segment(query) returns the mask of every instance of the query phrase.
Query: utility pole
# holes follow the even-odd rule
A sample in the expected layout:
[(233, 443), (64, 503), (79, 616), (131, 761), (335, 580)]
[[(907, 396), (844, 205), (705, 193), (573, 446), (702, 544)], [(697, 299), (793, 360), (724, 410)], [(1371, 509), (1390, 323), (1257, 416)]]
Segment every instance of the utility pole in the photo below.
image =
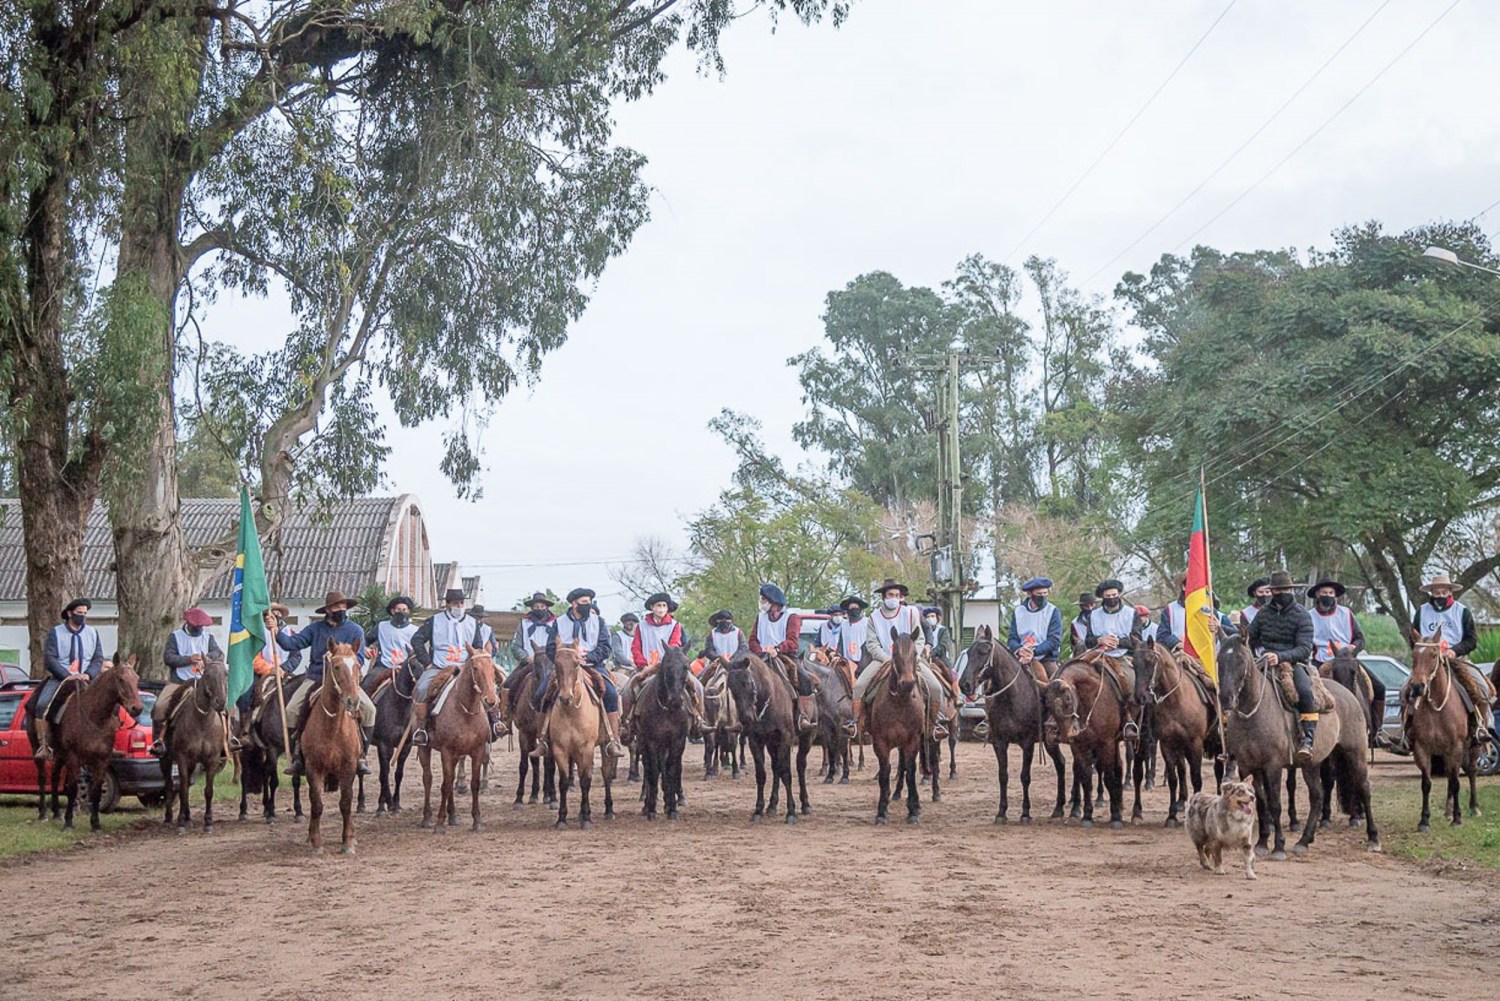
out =
[(964, 582), (964, 541), (962, 527), (963, 474), (960, 447), (960, 361), (972, 356), (956, 350), (948, 350), (942, 358), (923, 358), (920, 370), (942, 376), (938, 384), (939, 420), (937, 425), (939, 453), (938, 522), (933, 548), (930, 552), (931, 588), (946, 625), (951, 629), (957, 642), (962, 642)]

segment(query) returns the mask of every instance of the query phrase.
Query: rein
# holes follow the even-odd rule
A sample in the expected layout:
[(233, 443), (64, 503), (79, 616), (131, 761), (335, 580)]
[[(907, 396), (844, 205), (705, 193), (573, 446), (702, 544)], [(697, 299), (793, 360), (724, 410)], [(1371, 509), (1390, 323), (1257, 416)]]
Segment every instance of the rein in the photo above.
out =
[(1185, 672), (1174, 662), (1173, 667), (1178, 669), (1178, 675), (1177, 682), (1165, 693), (1158, 693), (1155, 688), (1159, 669), (1164, 658), (1170, 657), (1171, 653), (1158, 652), (1153, 659), (1151, 678), (1147, 688), (1156, 698), (1158, 702), (1164, 702), (1179, 690), (1184, 682)]
[[(1441, 652), (1441, 644), (1436, 642), (1419, 642), (1414, 644), (1414, 648), (1435, 648), (1440, 651), (1437, 661), (1437, 668), (1434, 672), (1434, 680), (1429, 686), (1434, 689), (1436, 676), (1444, 676), (1446, 681), (1445, 692), (1441, 703), (1435, 703), (1429, 695), (1427, 701), (1434, 712), (1439, 713), (1443, 712), (1452, 694), (1454, 683), (1452, 675), (1454, 669), (1451, 658), (1443, 656)], [(1420, 696), (1413, 700), (1413, 710), (1419, 705), (1423, 697)]]
[(1265, 676), (1270, 667), (1264, 661), (1256, 660), (1253, 670), (1259, 675), (1260, 683), (1260, 691), (1253, 709), (1247, 713), (1239, 708), (1240, 698), (1236, 698), (1235, 714), (1242, 719), (1248, 720), (1257, 714), (1263, 702), (1267, 688), (1272, 684), (1271, 680)]
[(479, 700), (474, 698), (474, 706), (471, 710), (466, 705), (461, 697), (458, 702), (458, 707), (468, 716), (475, 716), (482, 707), (482, 687), (479, 681), (478, 671), (474, 666), (474, 661), (472, 657), (465, 665), (464, 670), (468, 670), (471, 686), (470, 694), (480, 696)]
[[(984, 696), (987, 700), (997, 698), (1016, 685), (1022, 676), (1024, 670), (1018, 663), (1015, 675), (999, 689), (989, 692)], [(999, 646), (992, 646), (990, 658), (986, 665), (987, 679), (999, 680), (999, 671), (996, 665), (999, 660), (998, 654)]]
[[(408, 662), (393, 674), (391, 680), (391, 688), (399, 698), (411, 702), (414, 698), (417, 678), (411, 674), (411, 669)], [(410, 693), (402, 693), (399, 688), (399, 679), (403, 674), (407, 675), (412, 686)]]
[(331, 657), (326, 657), (327, 666), (331, 671), (325, 669), (325, 685), (329, 685), (339, 700), (341, 709), (331, 710), (323, 704), (326, 700), (320, 697), (318, 706), (330, 718), (338, 717), (340, 710), (349, 711), (353, 700), (344, 692), (343, 687), (339, 679), (339, 672), (344, 669)]

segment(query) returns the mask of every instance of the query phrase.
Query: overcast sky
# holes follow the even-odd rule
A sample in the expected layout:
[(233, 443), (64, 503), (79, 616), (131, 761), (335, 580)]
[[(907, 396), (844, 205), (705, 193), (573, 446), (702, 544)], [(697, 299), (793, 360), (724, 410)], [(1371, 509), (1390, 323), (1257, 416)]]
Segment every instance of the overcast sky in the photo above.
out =
[[(605, 274), (567, 344), (545, 360), (540, 385), (511, 395), (485, 435), (489, 468), (478, 504), (458, 500), (437, 469), (440, 428), (391, 432), (390, 489), (421, 497), (436, 560), (456, 559), (482, 577), (488, 605), (501, 608), (535, 587), (595, 586), (607, 611), (621, 607), (607, 571), (644, 534), (681, 542), (684, 517), (712, 503), (732, 472), (733, 457), (704, 426), (724, 406), (755, 414), (774, 448), (798, 459), (789, 429), (804, 411), (789, 357), (820, 342), (823, 297), (861, 273), (886, 269), (908, 284), (937, 285), (974, 251), (1016, 266), (1031, 252), (1056, 258), (1086, 290), (1108, 296), (1121, 274), (1201, 242), (1228, 250), (1325, 246), (1334, 227), (1376, 218), (1393, 231), (1438, 218), (1471, 218), (1500, 199), (1500, 127), (1490, 83), (1500, 4), (1423, 0), (1339, 2), (1011, 2), (1004, 0), (857, 0), (844, 28), (784, 26), (773, 36), (759, 17), (746, 17), (725, 37), (726, 78), (700, 77), (685, 52), (668, 62), (669, 78), (653, 97), (619, 109), (617, 139), (647, 155), (653, 217)], [(602, 477), (513, 477), (511, 459), (587, 428), (599, 440), (610, 487), (594, 492)], [(253, 343), (255, 326), (287, 324), (276, 302), (241, 304), (218, 322), (220, 336)], [(1347, 41), (1340, 55), (1182, 208), (1128, 250), (1274, 114)], [(1500, 225), (1500, 208), (1479, 220), (1492, 234)]]

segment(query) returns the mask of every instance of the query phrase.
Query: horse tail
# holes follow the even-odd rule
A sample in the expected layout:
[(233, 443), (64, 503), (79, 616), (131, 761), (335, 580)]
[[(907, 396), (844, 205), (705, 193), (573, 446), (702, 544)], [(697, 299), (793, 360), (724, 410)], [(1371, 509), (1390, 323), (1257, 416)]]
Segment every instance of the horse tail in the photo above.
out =
[(1353, 816), (1356, 802), (1353, 777), (1350, 773), (1351, 766), (1345, 754), (1336, 753), (1331, 756), (1333, 767), (1333, 784), (1340, 811), (1347, 816)]
[(265, 791), (266, 775), (266, 752), (258, 746), (247, 744), (240, 750), (242, 791), (251, 795), (261, 794)]

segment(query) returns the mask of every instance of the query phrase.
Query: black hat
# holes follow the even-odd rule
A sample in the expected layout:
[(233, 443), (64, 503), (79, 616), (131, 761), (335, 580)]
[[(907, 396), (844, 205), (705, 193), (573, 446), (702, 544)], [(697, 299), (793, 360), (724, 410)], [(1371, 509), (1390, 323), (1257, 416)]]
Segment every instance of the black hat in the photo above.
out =
[(472, 617), (478, 619), (483, 619), (487, 613), (485, 607), (481, 604), (476, 604), (469, 608), (467, 614)]
[(883, 595), (888, 591), (894, 589), (899, 590), (903, 598), (909, 595), (909, 590), (907, 586), (899, 582), (893, 578), (886, 578), (875, 590), (877, 594)]
[(621, 616), (619, 620), (622, 624), (626, 622), (633, 622), (638, 624), (640, 620), (636, 614), (632, 612), (626, 612)]
[(1256, 596), (1256, 591), (1262, 587), (1267, 587), (1271, 583), (1268, 577), (1259, 577), (1249, 584), (1246, 590), (1247, 596), (1253, 600)]
[(1276, 570), (1270, 576), (1268, 583), (1273, 590), (1280, 589), (1291, 589), (1295, 587), (1295, 583), (1287, 570)]
[(772, 583), (763, 583), (760, 587), (759, 592), (760, 596), (766, 599), (770, 604), (782, 607), (786, 606), (787, 600), (785, 595), (781, 588)]
[(1080, 592), (1077, 604), (1081, 606), (1088, 605), (1092, 605), (1096, 599), (1096, 595), (1088, 592)]
[(546, 594), (539, 591), (535, 593), (527, 600), (526, 605), (529, 609), (533, 605), (540, 603), (545, 605), (549, 609), (553, 607), (554, 603), (553, 599)]
[(592, 600), (596, 598), (596, 592), (592, 589), (580, 587), (572, 590), (566, 595), (566, 601), (570, 604), (582, 597), (586, 597)]
[(922, 615), (932, 614), (938, 616), (941, 620), (942, 616), (942, 612), (941, 609), (935, 606), (930, 606), (922, 609)]
[(1111, 578), (1101, 581), (1096, 588), (1094, 593), (1096, 598), (1102, 598), (1104, 591), (1113, 589), (1123, 593), (1124, 586), (1121, 580)]
[(460, 588), (450, 588), (445, 591), (444, 600), (445, 604), (456, 602), (462, 603), (466, 598), (465, 592)]
[(1321, 588), (1327, 586), (1334, 588), (1335, 596), (1342, 596), (1347, 592), (1347, 588), (1341, 583), (1330, 578), (1325, 577), (1317, 583), (1310, 589), (1310, 593), (1314, 594)]
[(709, 625), (716, 625), (725, 620), (733, 622), (733, 614), (728, 610), (721, 610), (714, 613), (709, 619)]
[(399, 603), (403, 603), (407, 605), (409, 610), (415, 608), (415, 604), (410, 597), (404, 596), (395, 596), (390, 599), (386, 606), (387, 613), (390, 613), (393, 607)]
[(663, 592), (659, 592), (648, 597), (644, 603), (645, 607), (649, 610), (655, 603), (664, 602), (668, 605), (668, 610), (669, 614), (676, 611), (679, 606), (669, 595)]
[(60, 618), (67, 619), (72, 611), (76, 608), (82, 607), (86, 610), (91, 609), (92, 605), (91, 601), (87, 598), (79, 597), (71, 600), (62, 610)]
[(869, 606), (868, 602), (857, 596), (847, 596), (839, 603), (838, 608), (846, 612), (852, 608), (857, 607), (861, 609), (867, 609)]

